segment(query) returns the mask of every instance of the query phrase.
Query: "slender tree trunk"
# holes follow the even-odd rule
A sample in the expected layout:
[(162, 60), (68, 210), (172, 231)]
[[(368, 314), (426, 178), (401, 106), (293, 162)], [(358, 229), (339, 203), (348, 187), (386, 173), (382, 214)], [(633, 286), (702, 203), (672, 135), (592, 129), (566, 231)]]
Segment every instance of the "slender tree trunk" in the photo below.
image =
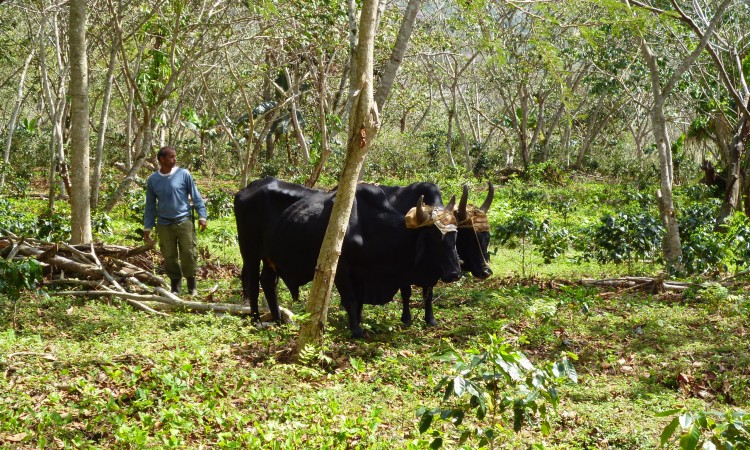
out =
[(742, 166), (745, 161), (745, 150), (750, 130), (750, 123), (747, 116), (743, 115), (736, 129), (730, 147), (730, 170), (727, 177), (727, 184), (725, 196), (716, 221), (715, 229), (720, 230), (726, 219), (730, 216), (739, 208), (742, 195), (742, 188), (745, 184), (745, 175)]
[(152, 141), (151, 123), (152, 112), (147, 110), (144, 114), (142, 125), (136, 137), (136, 141), (141, 141), (140, 150), (128, 172), (108, 201), (104, 209), (105, 212), (109, 213), (124, 195), (130, 185), (135, 179), (140, 169), (144, 164), (149, 155)]
[(421, 1), (422, 0), (409, 0), (400, 27), (393, 50), (389, 59), (386, 63), (378, 88), (375, 94), (375, 100), (379, 111), (382, 111), (391, 90), (397, 71), (401, 64), (404, 55), (407, 49)]
[(69, 0), (69, 52), (71, 68), (70, 81), (71, 109), (71, 130), (70, 141), (71, 163), (71, 244), (86, 244), (92, 241), (90, 205), (89, 119), (88, 78), (87, 44), (86, 40), (87, 4), (86, 0)]
[[(46, 20), (43, 16), (40, 29), (39, 42), (40, 49), (39, 54), (40, 76), (42, 80), (42, 86), (44, 101), (53, 129), (49, 147), (50, 153), (50, 161), (48, 181), (49, 185), (49, 195), (48, 208), (50, 212), (54, 211), (55, 201), (55, 175), (58, 171), (61, 175), (61, 180), (67, 178), (67, 170), (64, 156), (62, 123), (64, 115), (65, 97), (64, 80), (68, 67), (60, 66), (61, 79), (58, 85), (57, 100), (52, 98), (52, 89), (47, 68), (46, 51), (45, 43), (46, 39)], [(55, 16), (52, 16), (53, 34), (57, 36)], [(59, 63), (62, 64), (60, 55), (62, 49), (56, 47)], [(61, 194), (66, 195), (66, 189), (62, 188)], [(55, 37), (54, 42), (59, 42)]]
[(654, 102), (650, 112), (651, 125), (660, 161), (660, 167), (661, 189), (656, 193), (662, 221), (666, 231), (663, 243), (663, 249), (668, 268), (681, 270), (683, 266), (681, 261), (682, 253), (679, 233), (672, 192), (673, 176), (673, 166), (671, 150), (668, 137), (664, 109), (665, 101), (682, 76), (705, 49), (718, 24), (732, 0), (724, 0), (722, 4), (717, 7), (713, 16), (699, 43), (684, 60), (675, 67), (670, 77), (662, 87), (657, 59), (644, 37), (640, 37), (640, 50), (650, 74)]
[(103, 150), (105, 139), (108, 120), (108, 116), (111, 98), (112, 87), (114, 83), (114, 71), (117, 54), (117, 46), (113, 43), (110, 52), (109, 66), (107, 73), (99, 123), (99, 130), (97, 138), (93, 177), (91, 185), (91, 209), (95, 210), (98, 208), (103, 156)]
[(298, 353), (309, 344), (320, 342), (327, 320), (327, 316), (337, 265), (353, 202), (358, 177), (366, 155), (370, 148), (380, 126), (377, 106), (373, 97), (373, 51), (378, 0), (364, 0), (360, 17), (359, 36), (357, 51), (357, 72), (358, 86), (349, 118), (347, 153), (339, 186), (317, 264), (307, 307), (310, 318), (301, 325), (297, 348)]
[(653, 97), (654, 101), (650, 111), (650, 116), (652, 131), (655, 141), (660, 164), (660, 173), (661, 187), (656, 193), (662, 223), (665, 229), (665, 233), (662, 243), (662, 248), (668, 269), (682, 270), (682, 252), (679, 231), (672, 192), (673, 180), (673, 171), (671, 149), (666, 124), (666, 118), (664, 112), (664, 105), (667, 93), (662, 90), (656, 58), (645, 40), (641, 38), (641, 50), (650, 72)]
[(328, 140), (328, 133), (326, 117), (326, 72), (323, 60), (323, 53), (321, 50), (318, 59), (318, 78), (317, 82), (319, 99), (318, 106), (320, 133), (320, 154), (319, 159), (305, 185), (310, 188), (314, 187), (331, 152), (330, 146)]
[[(24, 96), (23, 93), (25, 80), (28, 68), (35, 52), (30, 52), (25, 61), (22, 69), (18, 86), (16, 100), (13, 107), (10, 120), (8, 124), (8, 128), (5, 151), (3, 161), (6, 166), (9, 162), (13, 137), (15, 130), (19, 113), (22, 105)], [(4, 186), (5, 182), (5, 172), (4, 170), (0, 176), (0, 186)]]
[(662, 247), (668, 265), (676, 269), (682, 269), (681, 259), (682, 255), (681, 244), (673, 197), (673, 168), (670, 145), (666, 125), (666, 119), (663, 109), (663, 99), (658, 99), (651, 111), (651, 117), (653, 132), (656, 139), (657, 151), (659, 155), (661, 178), (661, 187), (656, 194), (662, 222), (665, 228), (665, 234)]
[(290, 104), (290, 116), (295, 134), (305, 165), (309, 165), (310, 159), (309, 149), (297, 116), (299, 93), (300, 95), (299, 84), (299, 78), (298, 74), (295, 74), (294, 84), (292, 84), (292, 80), (288, 70), (289, 69), (285, 69), (285, 76), (293, 98)]
[[(525, 86), (519, 86), (519, 91), (521, 115), (519, 126), (518, 125), (519, 143), (524, 170), (528, 170), (530, 163), (530, 154), (528, 146), (528, 138), (527, 134), (528, 124), (528, 94)], [(515, 114), (515, 110), (511, 113)]]

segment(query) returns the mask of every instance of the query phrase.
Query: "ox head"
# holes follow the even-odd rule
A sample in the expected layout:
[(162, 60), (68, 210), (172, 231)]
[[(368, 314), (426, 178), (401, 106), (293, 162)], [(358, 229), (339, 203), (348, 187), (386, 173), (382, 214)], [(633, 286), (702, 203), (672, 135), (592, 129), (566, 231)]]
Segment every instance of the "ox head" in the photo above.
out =
[(478, 208), (472, 205), (468, 205), (468, 186), (464, 185), (462, 195), (458, 207), (454, 212), (457, 221), (458, 231), (456, 244), (461, 263), (462, 270), (471, 272), (474, 277), (484, 280), (493, 274), (489, 266), (490, 256), (488, 250), (490, 238), (489, 226), (486, 214), (490, 207), (494, 197), (494, 189), (492, 183), (488, 183), (488, 194), (483, 204)]
[(406, 228), (417, 229), (418, 233), (415, 264), (422, 269), (433, 266), (437, 271), (437, 276), (445, 282), (452, 282), (458, 280), (461, 276), (460, 263), (456, 249), (457, 225), (453, 210), (455, 202), (455, 196), (446, 207), (430, 206), (423, 205), (423, 195), (418, 201), (416, 207), (412, 208), (406, 215)]

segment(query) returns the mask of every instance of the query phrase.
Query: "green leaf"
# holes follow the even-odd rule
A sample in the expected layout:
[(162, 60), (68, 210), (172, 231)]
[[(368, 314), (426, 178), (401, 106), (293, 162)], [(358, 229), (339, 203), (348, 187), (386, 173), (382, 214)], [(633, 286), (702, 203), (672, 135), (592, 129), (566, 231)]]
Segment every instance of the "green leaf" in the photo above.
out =
[(457, 396), (461, 396), (465, 393), (466, 389), (466, 381), (462, 376), (458, 376), (454, 378), (453, 385), (454, 392)]
[(705, 450), (716, 450), (718, 449), (716, 445), (712, 442), (711, 441), (707, 441), (702, 445), (702, 449)]
[(693, 424), (689, 428), (686, 433), (684, 433), (680, 439), (680, 446), (681, 450), (695, 450), (697, 447), (700, 439), (701, 433), (699, 428)]
[(563, 358), (563, 365), (566, 374), (569, 379), (574, 383), (578, 383), (578, 379), (577, 372), (571, 360), (567, 358)]
[(659, 412), (655, 414), (655, 417), (665, 417), (674, 415), (682, 411), (681, 409), (671, 409), (673, 410), (668, 410)]
[(679, 424), (679, 420), (676, 416), (664, 429), (661, 434), (660, 440), (660, 444), (662, 447), (670, 440), (676, 429)]
[(430, 445), (430, 448), (435, 449), (437, 449), (441, 447), (443, 442), (443, 440), (441, 437), (437, 437), (439, 438), (434, 439)]
[(422, 415), (419, 425), (419, 430), (420, 434), (426, 432), (429, 428), (433, 420), (434, 414), (433, 416), (433, 411), (429, 410)]
[(680, 425), (683, 430), (687, 430), (693, 423), (693, 416), (689, 413), (685, 413), (680, 415), (679, 417), (679, 421)]

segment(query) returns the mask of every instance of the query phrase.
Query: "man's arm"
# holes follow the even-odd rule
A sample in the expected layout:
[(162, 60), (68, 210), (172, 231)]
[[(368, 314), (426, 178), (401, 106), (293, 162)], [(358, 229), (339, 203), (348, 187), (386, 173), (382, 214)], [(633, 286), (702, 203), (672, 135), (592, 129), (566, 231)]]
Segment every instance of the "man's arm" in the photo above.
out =
[(193, 204), (199, 216), (198, 225), (201, 232), (205, 231), (207, 227), (207, 209), (204, 201), (198, 190), (194, 180), (191, 174), (189, 174), (191, 185), (191, 195), (193, 202)]

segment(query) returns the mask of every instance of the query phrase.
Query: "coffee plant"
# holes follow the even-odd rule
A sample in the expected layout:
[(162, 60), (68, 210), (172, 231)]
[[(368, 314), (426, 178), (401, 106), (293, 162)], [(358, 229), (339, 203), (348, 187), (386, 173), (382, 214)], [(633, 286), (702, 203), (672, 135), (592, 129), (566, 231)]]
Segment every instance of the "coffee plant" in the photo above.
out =
[[(475, 448), (491, 445), (505, 427), (503, 422), (512, 422), (512, 429), (517, 433), (526, 425), (538, 424), (543, 434), (548, 435), (551, 431), (550, 420), (559, 403), (558, 387), (565, 381), (577, 382), (577, 374), (568, 356), (575, 358), (573, 354), (565, 355), (561, 361), (535, 367), (522, 352), (513, 349), (495, 335), (490, 335), (490, 342), (477, 349), (469, 349), (465, 355), (453, 348), (437, 357), (441, 360), (454, 363), (452, 373), (443, 377), (435, 387), (434, 392), (442, 395), (443, 406), (431, 408), (421, 407), (417, 412), (420, 433), (429, 433), (434, 437), (430, 448), (440, 448), (446, 439), (457, 440), (458, 445), (468, 444)], [(432, 425), (438, 419), (452, 424), (454, 433), (442, 431)], [(476, 421), (467, 418), (472, 415), (476, 417)]]
[(664, 417), (675, 416), (671, 422), (665, 427), (660, 436), (661, 448), (672, 441), (676, 442), (681, 450), (708, 449), (722, 450), (726, 449), (745, 450), (750, 449), (750, 413), (742, 411), (711, 412), (697, 411), (691, 412), (684, 408), (660, 412), (656, 417)]
[(205, 198), (205, 202), (209, 218), (218, 218), (229, 217), (233, 212), (233, 202), (234, 198), (233, 195), (222, 190), (215, 190), (208, 193)]
[(658, 219), (644, 212), (639, 212), (632, 214), (621, 212), (620, 213), (603, 217), (600, 224), (594, 229), (595, 251), (595, 257), (601, 263), (613, 262), (619, 264), (626, 262), (630, 271), (633, 262), (648, 260), (652, 260), (659, 257), (661, 250), (660, 243), (664, 231)]

